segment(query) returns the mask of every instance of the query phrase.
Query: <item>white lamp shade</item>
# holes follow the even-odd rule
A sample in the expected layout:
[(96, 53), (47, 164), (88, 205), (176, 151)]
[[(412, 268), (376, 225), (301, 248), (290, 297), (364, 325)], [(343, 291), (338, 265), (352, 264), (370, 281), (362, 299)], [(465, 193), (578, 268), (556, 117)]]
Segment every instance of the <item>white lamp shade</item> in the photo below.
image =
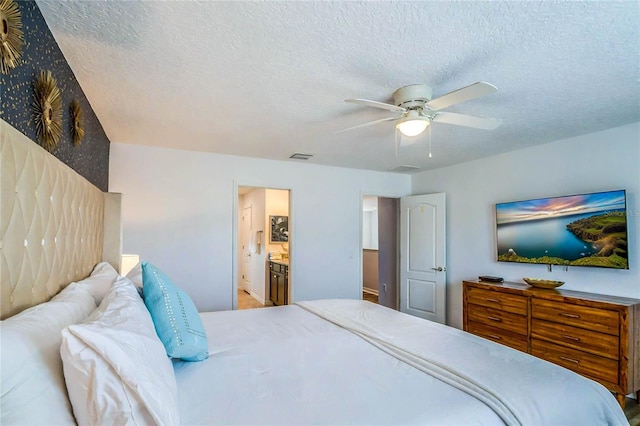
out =
[(429, 119), (415, 119), (413, 120), (409, 120), (398, 123), (397, 126), (398, 130), (403, 134), (407, 136), (416, 136), (422, 133), (426, 129), (429, 124)]
[(121, 265), (120, 276), (124, 276), (139, 263), (139, 255), (135, 254), (122, 254), (121, 259)]

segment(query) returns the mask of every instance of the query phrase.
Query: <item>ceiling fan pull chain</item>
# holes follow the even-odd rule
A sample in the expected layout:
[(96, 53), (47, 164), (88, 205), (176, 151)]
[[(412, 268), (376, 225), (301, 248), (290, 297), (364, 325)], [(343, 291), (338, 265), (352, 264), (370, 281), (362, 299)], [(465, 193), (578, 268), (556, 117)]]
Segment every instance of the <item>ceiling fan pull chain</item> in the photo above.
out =
[(395, 131), (395, 156), (397, 160), (398, 158), (398, 143), (399, 145), (398, 138), (398, 134), (399, 132), (396, 126)]
[(428, 157), (431, 158), (432, 158), (432, 133), (431, 126), (432, 125), (428, 126)]

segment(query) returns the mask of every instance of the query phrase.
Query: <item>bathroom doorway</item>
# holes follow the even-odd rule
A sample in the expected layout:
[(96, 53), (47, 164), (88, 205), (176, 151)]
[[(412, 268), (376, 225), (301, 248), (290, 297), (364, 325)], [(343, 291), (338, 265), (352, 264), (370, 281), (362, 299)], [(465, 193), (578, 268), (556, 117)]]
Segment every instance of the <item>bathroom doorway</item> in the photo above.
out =
[[(234, 289), (236, 301), (234, 305), (236, 309), (249, 309), (265, 307), (291, 300), (291, 280), (288, 272), (290, 259), (289, 252), (291, 233), (288, 225), (290, 221), (290, 190), (248, 186), (237, 186), (237, 223), (234, 234), (237, 249), (235, 267), (234, 271), (236, 276)], [(278, 263), (278, 278), (283, 280), (279, 287), (281, 295), (273, 295), (273, 288), (271, 276), (272, 264)], [(271, 226), (274, 222), (278, 226)]]

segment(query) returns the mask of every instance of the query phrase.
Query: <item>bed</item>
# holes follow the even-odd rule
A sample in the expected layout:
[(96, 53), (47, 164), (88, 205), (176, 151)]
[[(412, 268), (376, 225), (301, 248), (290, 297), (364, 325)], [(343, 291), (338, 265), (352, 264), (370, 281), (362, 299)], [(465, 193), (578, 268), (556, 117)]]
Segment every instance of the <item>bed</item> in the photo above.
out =
[(256, 310), (197, 313), (207, 353), (197, 361), (181, 361), (164, 346), (154, 313), (147, 309), (147, 282), (134, 270), (124, 278), (117, 273), (122, 238), (119, 196), (100, 192), (4, 121), (0, 121), (1, 186), (0, 233), (0, 275), (2, 279), (1, 379), (0, 424), (266, 424), (271, 425), (336, 424), (628, 424), (614, 396), (602, 386), (565, 369), (454, 328), (426, 321), (361, 300), (318, 300)]

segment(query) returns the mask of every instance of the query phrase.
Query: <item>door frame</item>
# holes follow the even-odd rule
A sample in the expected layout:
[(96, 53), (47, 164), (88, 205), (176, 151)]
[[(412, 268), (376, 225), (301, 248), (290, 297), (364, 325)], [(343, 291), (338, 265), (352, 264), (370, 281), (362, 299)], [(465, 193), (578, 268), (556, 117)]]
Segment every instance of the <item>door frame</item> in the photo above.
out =
[[(291, 304), (294, 300), (291, 283), (292, 272), (295, 268), (294, 261), (294, 247), (295, 231), (294, 227), (295, 223), (293, 211), (294, 211), (294, 192), (292, 188), (278, 185), (270, 185), (262, 181), (237, 180), (233, 180), (232, 213), (232, 260), (231, 264), (232, 274), (232, 299), (232, 309), (237, 311), (238, 273), (238, 236), (239, 232), (238, 213), (238, 193), (239, 187), (248, 187), (279, 190), (287, 190), (289, 194), (289, 221), (288, 219), (289, 233), (288, 249), (289, 257), (289, 300)], [(268, 237), (265, 229), (264, 239)]]
[[(359, 200), (359, 251), (358, 255), (359, 269), (359, 276), (358, 280), (359, 284), (359, 298), (362, 299), (363, 287), (363, 230), (364, 220), (363, 216), (364, 196), (372, 196), (380, 198), (392, 198), (398, 200), (398, 210), (399, 208), (399, 201), (401, 198), (410, 195), (398, 195), (398, 193), (380, 193), (376, 191), (360, 191)], [(396, 300), (396, 306), (399, 306), (399, 295), (400, 297), (399, 288), (399, 249), (396, 252), (396, 257), (395, 261), (396, 265), (396, 283), (397, 283), (395, 296)], [(397, 230), (397, 247), (399, 248), (400, 240), (400, 225), (399, 216), (396, 224)]]

